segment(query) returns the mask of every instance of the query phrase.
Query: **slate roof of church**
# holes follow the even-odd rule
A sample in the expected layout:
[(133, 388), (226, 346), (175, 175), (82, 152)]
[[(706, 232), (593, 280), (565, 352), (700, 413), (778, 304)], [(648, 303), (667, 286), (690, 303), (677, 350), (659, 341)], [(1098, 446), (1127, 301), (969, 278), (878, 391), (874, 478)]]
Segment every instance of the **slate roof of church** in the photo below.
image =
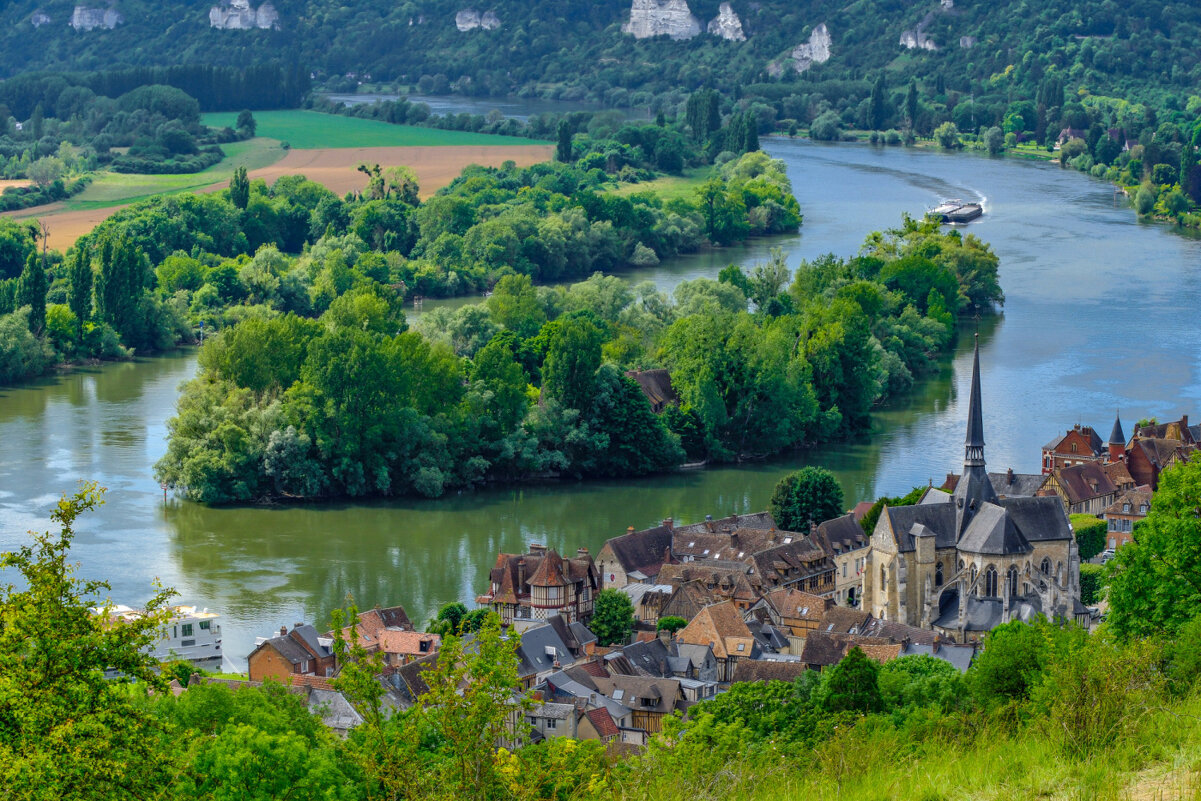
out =
[[(1023, 553), (1032, 542), (1065, 540), (1071, 537), (1068, 520), (1058, 497), (1012, 497), (999, 499), (997, 503), (983, 503), (965, 530), (963, 539), (957, 544), (955, 537), (955, 506), (948, 497), (946, 501), (909, 506), (888, 507), (880, 519), (887, 518), (899, 550), (905, 552), (914, 550), (913, 527), (919, 523), (935, 533), (937, 548), (959, 547), (967, 551), (975, 547), (990, 549), (973, 552), (988, 553)], [(998, 530), (998, 514), (1007, 519), (1005, 526)]]

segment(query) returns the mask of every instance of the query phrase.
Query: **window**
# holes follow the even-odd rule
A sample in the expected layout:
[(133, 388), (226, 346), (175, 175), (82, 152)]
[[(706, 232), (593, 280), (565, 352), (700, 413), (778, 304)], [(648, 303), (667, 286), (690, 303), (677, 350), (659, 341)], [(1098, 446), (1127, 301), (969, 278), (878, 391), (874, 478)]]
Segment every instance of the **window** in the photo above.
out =
[(881, 565), (880, 572), (880, 586), (882, 590), (886, 584), (887, 578), (886, 569), (884, 565)]
[(200, 622), (199, 625), (200, 630), (210, 630), (211, 626), (211, 621), (206, 620)]
[(1149, 506), (1146, 504), (1140, 504), (1139, 511), (1140, 514), (1146, 515), (1149, 510)]
[(988, 597), (995, 597), (998, 595), (997, 590), (997, 582), (998, 578), (996, 569), (990, 564), (986, 569), (984, 575), (984, 595)]
[(547, 718), (546, 728), (551, 729), (555, 729), (557, 724), (556, 720), (552, 718)]
[(182, 624), (181, 628), (183, 637), (193, 637), (193, 624), (189, 623), (187, 624)]
[(847, 564), (844, 562), (842, 565), (842, 576), (844, 579), (847, 575)]
[(1049, 576), (1051, 571), (1051, 564), (1049, 558), (1044, 558), (1040, 566), (1040, 572), (1045, 576)]
[(944, 580), (942, 563), (939, 561), (936, 565), (935, 576), (935, 587), (941, 587)]
[(1111, 537), (1109, 540), (1109, 548), (1112, 549), (1116, 549), (1117, 545), (1116, 538)]
[(300, 665), (299, 670), (300, 673), (307, 673), (309, 668), (309, 664), (308, 660), (304, 660)]
[(1008, 590), (1010, 597), (1014, 597), (1018, 595), (1019, 572), (1016, 566), (1011, 566), (1008, 571), (1007, 577), (1008, 581)]
[(1124, 503), (1123, 506), (1123, 513), (1129, 513), (1130, 511), (1130, 504), (1128, 503)]
[(195, 646), (195, 639), (186, 639), (181, 641), (181, 646)]
[(1078, 444), (1074, 442), (1071, 445), (1071, 452), (1073, 453), (1077, 453), (1078, 451)]

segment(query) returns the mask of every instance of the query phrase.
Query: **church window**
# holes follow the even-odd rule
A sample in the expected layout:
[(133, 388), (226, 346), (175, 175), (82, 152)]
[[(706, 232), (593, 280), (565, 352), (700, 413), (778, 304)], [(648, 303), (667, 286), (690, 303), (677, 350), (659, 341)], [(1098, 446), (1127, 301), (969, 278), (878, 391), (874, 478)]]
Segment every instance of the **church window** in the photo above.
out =
[(941, 587), (944, 580), (942, 563), (938, 562), (936, 566), (935, 575), (935, 587)]
[(1018, 595), (1018, 589), (1019, 573), (1016, 566), (1011, 566), (1008, 571), (1008, 587), (1009, 595), (1013, 597)]
[(998, 576), (995, 567), (989, 564), (984, 573), (984, 595), (987, 597), (997, 597), (997, 588)]
[(880, 585), (883, 590), (886, 583), (887, 579), (886, 569), (884, 565), (881, 565), (880, 572)]
[(1073, 453), (1077, 453), (1078, 451), (1078, 444), (1074, 442), (1071, 445), (1071, 452)]
[(1045, 576), (1049, 576), (1051, 572), (1051, 564), (1049, 558), (1043, 558), (1040, 568), (1040, 572)]
[(1061, 585), (1063, 582), (1063, 566), (1062, 562), (1058, 562), (1056, 566), (1056, 576), (1057, 580)]

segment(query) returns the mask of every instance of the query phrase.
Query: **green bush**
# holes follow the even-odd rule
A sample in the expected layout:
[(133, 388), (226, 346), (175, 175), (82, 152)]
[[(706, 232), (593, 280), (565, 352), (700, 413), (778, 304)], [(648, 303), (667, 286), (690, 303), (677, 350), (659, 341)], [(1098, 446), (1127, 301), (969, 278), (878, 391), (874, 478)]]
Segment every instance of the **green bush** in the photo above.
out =
[(1092, 605), (1098, 602), (1102, 597), (1105, 569), (1102, 565), (1082, 564), (1080, 568), (1080, 598), (1082, 603), (1086, 605)]
[(1106, 522), (1092, 515), (1084, 514), (1072, 514), (1071, 523), (1074, 530), (1082, 562), (1093, 558), (1106, 548), (1106, 536), (1107, 526)]

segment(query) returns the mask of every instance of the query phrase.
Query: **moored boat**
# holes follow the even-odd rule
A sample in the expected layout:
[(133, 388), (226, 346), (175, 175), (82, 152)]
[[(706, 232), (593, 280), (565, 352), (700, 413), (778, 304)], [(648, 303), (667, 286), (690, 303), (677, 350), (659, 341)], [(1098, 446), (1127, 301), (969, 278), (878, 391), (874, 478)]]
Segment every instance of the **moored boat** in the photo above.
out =
[[(186, 661), (197, 667), (219, 670), (223, 663), (223, 657), (219, 614), (192, 606), (181, 605), (168, 608), (169, 616), (160, 634), (160, 640), (147, 648), (147, 653), (157, 662)], [(124, 605), (116, 605), (106, 608), (93, 608), (94, 614), (107, 616), (109, 624), (140, 618), (145, 613)]]

